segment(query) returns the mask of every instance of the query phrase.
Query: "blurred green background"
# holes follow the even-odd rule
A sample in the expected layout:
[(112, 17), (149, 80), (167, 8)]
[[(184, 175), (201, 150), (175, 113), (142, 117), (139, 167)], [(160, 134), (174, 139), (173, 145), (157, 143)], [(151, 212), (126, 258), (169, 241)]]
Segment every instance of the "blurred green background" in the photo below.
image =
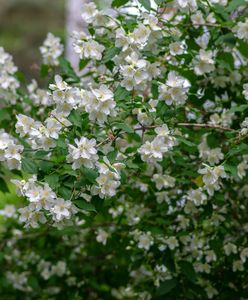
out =
[(41, 58), (39, 52), (39, 48), (49, 31), (59, 36), (64, 40), (65, 36), (65, 0), (0, 0), (0, 46), (4, 47), (6, 51), (10, 53), (14, 56), (14, 60), (19, 69), (25, 73), (28, 78), (36, 77), (37, 71), (36, 64), (40, 62)]

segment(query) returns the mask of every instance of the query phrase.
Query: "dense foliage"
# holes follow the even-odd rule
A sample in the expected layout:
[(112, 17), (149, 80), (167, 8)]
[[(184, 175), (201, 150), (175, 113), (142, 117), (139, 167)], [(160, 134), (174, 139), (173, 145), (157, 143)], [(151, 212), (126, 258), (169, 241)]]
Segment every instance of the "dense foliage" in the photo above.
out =
[[(0, 123), (0, 189), (6, 194), (13, 183), (20, 200), (16, 205), (8, 204), (0, 212), (3, 218), (0, 246), (0, 299), (195, 299), (248, 299), (247, 265), (248, 251), (247, 235), (248, 229), (247, 207), (248, 203), (248, 103), (248, 12), (247, 1), (239, 0), (156, 0), (156, 5), (148, 0), (113, 0), (112, 9), (100, 12), (93, 3), (87, 4), (81, 16), (88, 24), (88, 33), (74, 32), (74, 50), (80, 57), (79, 70), (75, 71), (63, 57), (64, 47), (59, 39), (49, 32), (40, 50), (44, 62), (40, 69), (41, 81), (27, 83), (23, 74), (15, 67), (12, 57), (0, 47), (0, 94), (1, 100)], [(11, 177), (11, 184), (5, 183)]]

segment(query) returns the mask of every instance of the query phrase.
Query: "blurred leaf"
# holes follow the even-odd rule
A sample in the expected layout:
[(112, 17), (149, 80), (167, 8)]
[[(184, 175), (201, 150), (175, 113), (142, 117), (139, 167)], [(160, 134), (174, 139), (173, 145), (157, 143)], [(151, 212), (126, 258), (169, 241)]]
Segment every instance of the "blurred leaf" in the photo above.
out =
[(74, 200), (73, 203), (79, 208), (84, 210), (93, 212), (97, 212), (94, 205), (93, 204), (88, 202), (83, 199), (76, 199), (78, 200)]
[(151, 3), (150, 0), (139, 0), (140, 4), (146, 9), (150, 11), (151, 7)]
[(118, 101), (125, 100), (130, 96), (130, 92), (128, 91), (124, 88), (119, 85), (116, 89), (114, 93), (114, 97), (115, 101)]
[(1, 176), (0, 178), (0, 191), (4, 193), (9, 193), (10, 192), (8, 187), (5, 181)]
[(112, 47), (110, 48), (108, 48), (105, 53), (101, 62), (102, 63), (104, 64), (108, 62), (114, 58), (115, 56), (116, 55), (120, 53), (121, 49), (122, 48)]
[(37, 174), (38, 170), (37, 166), (34, 161), (34, 160), (29, 159), (25, 157), (22, 157), (22, 169), (25, 173), (32, 174)]
[(122, 130), (128, 133), (132, 133), (134, 132), (133, 128), (132, 128), (128, 125), (124, 123), (116, 123), (112, 124), (115, 125), (113, 126), (119, 129), (123, 129)]
[(181, 261), (179, 264), (180, 267), (183, 274), (192, 282), (196, 282), (197, 278), (195, 271), (193, 267), (192, 263), (191, 263), (187, 261)]
[(53, 175), (49, 175), (45, 176), (44, 180), (47, 182), (52, 189), (56, 189), (59, 185), (59, 176), (56, 174), (51, 174)]
[(90, 61), (90, 59), (81, 59), (79, 63), (79, 70), (81, 70), (85, 68)]
[(177, 286), (177, 280), (175, 279), (170, 279), (172, 280), (168, 280), (161, 283), (156, 292), (156, 296), (162, 296), (168, 293)]
[(79, 82), (80, 80), (78, 76), (76, 74), (69, 61), (68, 62), (65, 58), (61, 57), (59, 59), (59, 64), (62, 70), (63, 74), (64, 75), (65, 75), (70, 78), (73, 79), (74, 82)]
[(119, 7), (129, 2), (129, 0), (114, 0), (111, 5), (113, 7)]

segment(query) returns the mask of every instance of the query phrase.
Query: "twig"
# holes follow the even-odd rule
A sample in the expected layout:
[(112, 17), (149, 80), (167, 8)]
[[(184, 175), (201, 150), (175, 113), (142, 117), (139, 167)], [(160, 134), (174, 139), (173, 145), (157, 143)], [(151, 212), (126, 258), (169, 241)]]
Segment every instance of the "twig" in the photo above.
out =
[(226, 127), (225, 127), (218, 125), (207, 124), (191, 123), (177, 123), (177, 125), (183, 127), (183, 126), (186, 127), (193, 127), (206, 128), (210, 128), (217, 129), (225, 131), (237, 132), (237, 130)]

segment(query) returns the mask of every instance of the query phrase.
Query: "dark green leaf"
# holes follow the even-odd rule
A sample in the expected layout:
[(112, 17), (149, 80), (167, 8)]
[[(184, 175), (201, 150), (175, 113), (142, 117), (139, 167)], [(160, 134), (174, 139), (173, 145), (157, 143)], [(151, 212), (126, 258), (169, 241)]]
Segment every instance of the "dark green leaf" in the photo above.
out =
[(98, 174), (95, 170), (83, 167), (81, 167), (80, 170), (87, 180), (92, 183), (95, 183), (95, 181), (98, 176)]
[(177, 286), (177, 281), (176, 279), (172, 279), (161, 283), (159, 287), (156, 292), (156, 296), (162, 296), (168, 293)]
[(61, 57), (59, 59), (59, 64), (62, 70), (64, 76), (65, 75), (67, 77), (72, 78), (74, 82), (78, 82), (80, 81), (78, 77), (72, 67), (69, 61), (68, 62), (65, 58)]
[(231, 173), (232, 176), (237, 177), (237, 167), (233, 165), (226, 163), (225, 162), (224, 167), (225, 171), (229, 173)]
[(0, 178), (0, 191), (4, 193), (9, 193), (9, 190), (7, 185), (5, 181), (1, 176)]
[(76, 199), (78, 200), (74, 200), (73, 203), (79, 208), (87, 211), (91, 211), (96, 212), (95, 206), (91, 203), (88, 202), (83, 199)]
[(183, 137), (181, 136), (175, 135), (176, 139), (188, 146), (191, 147), (196, 147), (196, 144), (191, 142), (192, 141), (189, 141)]
[(40, 76), (43, 78), (47, 76), (49, 71), (49, 66), (44, 64), (42, 66), (41, 64), (40, 72)]
[(129, 0), (113, 0), (113, 1), (111, 5), (113, 7), (119, 7), (129, 2)]
[(241, 40), (238, 41), (238, 46), (237, 48), (244, 57), (248, 58), (248, 43), (245, 42)]
[(90, 59), (81, 59), (79, 63), (79, 70), (81, 70), (85, 68), (88, 63), (89, 63)]
[(192, 265), (193, 264), (187, 261), (181, 261), (179, 264), (180, 267), (182, 272), (191, 282), (195, 282), (197, 278), (195, 271)]

